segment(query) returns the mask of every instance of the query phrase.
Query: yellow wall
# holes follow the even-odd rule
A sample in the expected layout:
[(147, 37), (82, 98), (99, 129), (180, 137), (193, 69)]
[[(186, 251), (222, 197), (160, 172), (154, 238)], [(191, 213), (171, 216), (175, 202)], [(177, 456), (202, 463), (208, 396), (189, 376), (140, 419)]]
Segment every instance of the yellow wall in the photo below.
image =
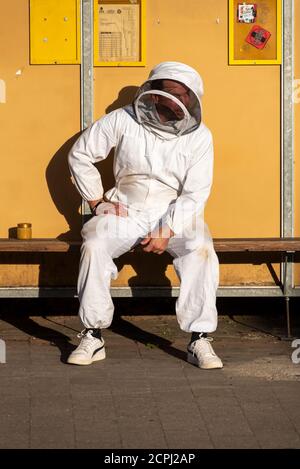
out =
[[(171, 0), (147, 0), (146, 34), (147, 46), (146, 67), (121, 68), (99, 67), (95, 68), (95, 120), (104, 113), (128, 102), (136, 87), (145, 80), (151, 68), (160, 61), (169, 60), (183, 61), (196, 68), (203, 77), (205, 86), (204, 107), (204, 121), (213, 132), (215, 145), (215, 169), (214, 186), (206, 211), (206, 219), (214, 237), (231, 237), (280, 236), (280, 67), (276, 65), (260, 66), (228, 66), (228, 0), (186, 0), (182, 2)], [(0, 174), (0, 237), (7, 237), (8, 229), (23, 221), (32, 222), (34, 237), (55, 237), (63, 233), (72, 238), (79, 235), (80, 220), (77, 212), (80, 201), (70, 181), (65, 158), (70, 144), (69, 139), (79, 131), (80, 123), (79, 65), (29, 65), (29, 25), (27, 0), (0, 1), (1, 10), (0, 25), (0, 79), (5, 80), (7, 89), (6, 104), (0, 102), (2, 170)], [(224, 265), (221, 278), (223, 284), (244, 283), (270, 284), (274, 282), (266, 266), (228, 266)], [(153, 265), (153, 276), (140, 275), (140, 262), (124, 268), (115, 284), (139, 283), (141, 278), (153, 283), (167, 284), (175, 279), (173, 271), (168, 265), (168, 257), (162, 260), (158, 275)], [(15, 265), (13, 270), (7, 265), (0, 269), (0, 284), (36, 284), (39, 276), (39, 266), (27, 267)], [(105, 184), (111, 180), (109, 162), (104, 163)], [(120, 268), (128, 262), (119, 260)], [(21, 76), (15, 76), (20, 68)], [(167, 279), (163, 274), (167, 268)]]
[(76, 204), (79, 205), (79, 198), (74, 193), (70, 183), (65, 158), (65, 150), (60, 148), (80, 129), (80, 85), (79, 66), (67, 66), (29, 65), (29, 2), (25, 0), (14, 0), (9, 2), (0, 0), (1, 13), (0, 20), (0, 78), (6, 82), (6, 103), (0, 104), (1, 136), (0, 211), (0, 237), (7, 237), (9, 228), (14, 227), (17, 223), (27, 221), (32, 223), (34, 237), (55, 237), (71, 228), (78, 232), (80, 220), (76, 213)]

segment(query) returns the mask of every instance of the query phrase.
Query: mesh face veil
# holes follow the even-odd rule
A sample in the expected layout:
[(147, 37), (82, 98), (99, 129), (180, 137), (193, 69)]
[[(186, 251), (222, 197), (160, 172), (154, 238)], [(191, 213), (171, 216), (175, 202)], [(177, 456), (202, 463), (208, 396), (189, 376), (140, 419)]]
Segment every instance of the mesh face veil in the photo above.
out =
[(136, 95), (133, 105), (135, 117), (139, 123), (151, 131), (166, 139), (172, 138), (189, 133), (195, 130), (200, 126), (202, 117), (201, 102), (201, 98), (203, 94), (203, 83), (201, 78), (197, 71), (188, 65), (178, 62), (162, 62), (155, 67), (150, 73), (148, 80), (140, 87)]
[[(134, 103), (134, 108), (138, 122), (146, 126), (148, 126), (159, 131), (167, 132), (177, 136), (181, 135), (187, 131), (191, 125), (195, 126), (196, 121), (192, 122), (193, 119), (187, 109), (182, 102), (170, 94), (160, 90), (152, 90), (150, 91), (146, 91), (140, 94), (136, 99)], [(159, 101), (160, 97), (164, 97), (163, 105), (166, 109), (166, 114), (170, 117), (163, 122), (162, 123), (157, 110), (157, 104)]]

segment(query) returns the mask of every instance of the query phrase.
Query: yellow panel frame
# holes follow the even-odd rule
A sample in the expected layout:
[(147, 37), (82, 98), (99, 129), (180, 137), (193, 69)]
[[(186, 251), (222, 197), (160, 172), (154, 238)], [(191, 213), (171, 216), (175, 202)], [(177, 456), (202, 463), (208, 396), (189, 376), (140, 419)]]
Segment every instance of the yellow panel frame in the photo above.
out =
[[(121, 61), (116, 62), (104, 61), (98, 61), (99, 53), (99, 43), (98, 38), (99, 32), (98, 19), (96, 14), (98, 2), (98, 0), (94, 0), (94, 66), (113, 67), (118, 67), (122, 66), (129, 67), (140, 67), (146, 65), (145, 50), (145, 39), (146, 35), (145, 31), (146, 13), (146, 0), (139, 0), (140, 8), (140, 60), (131, 62)], [(115, 3), (126, 3), (121, 1), (115, 0), (114, 4)]]
[[(243, 60), (234, 58), (234, 23), (236, 19), (236, 14), (234, 6), (234, 0), (229, 0), (229, 65), (255, 65), (278, 64), (282, 64), (282, 0), (277, 0), (276, 23), (276, 28), (277, 34), (276, 41), (276, 59), (258, 60)], [(253, 4), (255, 1), (253, 0)]]
[[(35, 34), (38, 34), (41, 29), (36, 13), (42, 9), (40, 8), (48, 3), (44, 0), (42, 3), (41, 0), (30, 0), (30, 64), (80, 64), (81, 60), (80, 53), (80, 21), (81, 13), (80, 0), (73, 0), (76, 6), (76, 38), (73, 39), (76, 43), (75, 48), (76, 52), (74, 56), (67, 58), (61, 58), (59, 49), (55, 55), (54, 53), (53, 59), (43, 52), (39, 44), (35, 40)], [(48, 30), (51, 35), (55, 36), (56, 27)], [(57, 2), (61, 8), (62, 2)]]

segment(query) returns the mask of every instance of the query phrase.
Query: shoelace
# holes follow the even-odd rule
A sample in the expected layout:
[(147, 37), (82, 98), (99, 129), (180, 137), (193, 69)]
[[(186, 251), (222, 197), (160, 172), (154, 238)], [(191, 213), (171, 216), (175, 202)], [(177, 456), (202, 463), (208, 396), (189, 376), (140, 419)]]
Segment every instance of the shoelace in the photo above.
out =
[(215, 352), (214, 352), (212, 347), (210, 344), (213, 340), (213, 338), (211, 337), (206, 337), (208, 338), (203, 338), (196, 340), (192, 349), (193, 354), (194, 356), (197, 352), (197, 351), (206, 355), (209, 355), (216, 356)]
[(83, 329), (78, 335), (77, 333), (77, 337), (82, 339), (80, 345), (79, 344), (80, 349), (81, 349), (87, 352), (90, 352), (91, 349), (94, 345), (94, 340), (98, 340), (96, 338), (92, 336), (90, 332)]
[(89, 331), (88, 331), (85, 329), (84, 329), (78, 334), (77, 335), (78, 338), (82, 338), (86, 336), (88, 333), (90, 337), (90, 335)]

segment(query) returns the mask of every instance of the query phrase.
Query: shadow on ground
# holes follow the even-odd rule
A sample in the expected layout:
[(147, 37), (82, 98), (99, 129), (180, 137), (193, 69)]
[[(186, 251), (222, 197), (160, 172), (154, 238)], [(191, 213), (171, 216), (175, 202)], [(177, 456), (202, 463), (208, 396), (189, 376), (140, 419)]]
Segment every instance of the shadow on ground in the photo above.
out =
[[(28, 335), (29, 339), (36, 338), (50, 343), (61, 351), (61, 360), (64, 364), (69, 354), (75, 347), (72, 342), (79, 330), (57, 321), (57, 317), (72, 316), (77, 316), (78, 304), (78, 299), (51, 299), (41, 298), (37, 299), (0, 299), (0, 319)], [(112, 332), (148, 346), (156, 347), (171, 355), (182, 360), (186, 359), (185, 353), (172, 346), (172, 341), (158, 332), (147, 331), (128, 320), (132, 316), (152, 316), (175, 315), (175, 298), (114, 298), (115, 312), (113, 323), (110, 328)], [(278, 338), (285, 335), (286, 329), (284, 303), (282, 299), (257, 298), (235, 299), (219, 298), (217, 302), (219, 314), (250, 330), (268, 334)], [(299, 307), (299, 298), (291, 298), (291, 323), (293, 335), (300, 335), (300, 318), (297, 314)], [(218, 329), (217, 334), (222, 336), (222, 330)], [(38, 318), (43, 318), (42, 324), (39, 324)], [(61, 333), (62, 325), (65, 333)]]

